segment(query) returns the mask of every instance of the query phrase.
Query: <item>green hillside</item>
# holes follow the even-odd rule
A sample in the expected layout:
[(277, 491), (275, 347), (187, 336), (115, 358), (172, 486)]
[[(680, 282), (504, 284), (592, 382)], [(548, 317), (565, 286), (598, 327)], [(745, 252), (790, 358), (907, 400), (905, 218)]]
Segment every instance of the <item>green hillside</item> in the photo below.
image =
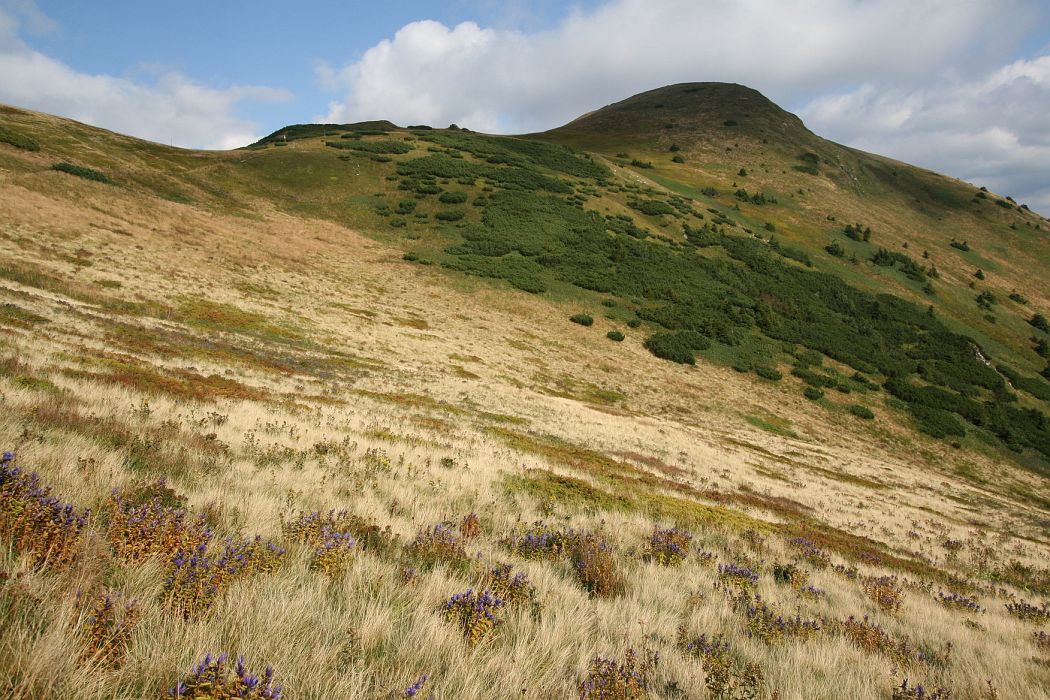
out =
[[(754, 90), (734, 85), (697, 83), (657, 89), (590, 113), (561, 128), (528, 137), (496, 137), (460, 130), (397, 127), (389, 122), (285, 127), (239, 153), (191, 154), (111, 136), (115, 150), (95, 155), (67, 137), (57, 141), (27, 123), (23, 133), (92, 166), (121, 186), (147, 189), (160, 196), (234, 212), (259, 198), (292, 214), (320, 217), (362, 229), (404, 247), (406, 260), (506, 282), (522, 291), (581, 301), (643, 336), (653, 355), (690, 364), (699, 357), (776, 380), (817, 400), (868, 415), (875, 406), (935, 437), (984, 451), (998, 444), (1044, 474), (1050, 454), (1048, 336), (1037, 320), (1048, 313), (1044, 276), (1050, 250), (1050, 223), (1022, 206), (964, 183), (825, 141)], [(118, 153), (137, 157), (116, 167), (110, 160)]]

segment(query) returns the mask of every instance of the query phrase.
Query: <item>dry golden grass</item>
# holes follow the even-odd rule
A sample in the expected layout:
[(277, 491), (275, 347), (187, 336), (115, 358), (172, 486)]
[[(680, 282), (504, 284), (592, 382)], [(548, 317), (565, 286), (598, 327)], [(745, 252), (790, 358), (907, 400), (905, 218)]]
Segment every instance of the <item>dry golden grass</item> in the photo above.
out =
[[(93, 510), (78, 561), (68, 570), (34, 569), (5, 543), (0, 549), (0, 697), (160, 698), (207, 653), (244, 654), (253, 667), (272, 663), (288, 698), (393, 698), (426, 673), (434, 698), (571, 698), (595, 655), (621, 658), (628, 647), (660, 651), (649, 698), (706, 698), (704, 667), (675, 644), (678, 631), (726, 635), (739, 662), (757, 663), (764, 677), (759, 698), (885, 698), (902, 679), (951, 688), (958, 698), (986, 698), (989, 678), (1001, 698), (1050, 698), (1049, 656), (1032, 641), (1037, 625), (1008, 616), (1004, 602), (1041, 597), (982, 577), (1013, 560), (1044, 570), (1050, 557), (1046, 512), (1017, 494), (1046, 493), (1047, 481), (985, 456), (950, 449), (883, 420), (863, 430), (846, 414), (817, 413), (802, 397), (710, 364), (687, 369), (653, 360), (636, 336), (618, 344), (595, 342), (607, 328), (560, 323), (568, 311), (548, 301), (406, 264), (397, 251), (330, 222), (293, 217), (260, 207), (250, 220), (68, 178), (58, 188), (43, 175), (17, 175), (0, 182), (0, 305), (0, 428), (0, 444), (63, 499)], [(289, 549), (277, 572), (235, 580), (209, 614), (185, 621), (164, 605), (165, 561), (125, 564), (106, 543), (103, 508), (111, 492), (161, 478), (224, 536), (274, 538)], [(608, 536), (628, 585), (622, 596), (588, 597), (564, 558), (525, 559), (499, 543), (539, 519), (551, 530), (596, 530)], [(311, 549), (282, 534), (282, 519), (294, 511), (344, 509), (391, 531), (395, 545), (357, 550), (344, 575), (332, 578), (311, 570)], [(471, 587), (497, 561), (529, 574), (542, 606), (510, 610), (485, 641), (472, 648), (438, 610), (449, 596)], [(85, 662), (78, 593), (107, 587), (139, 601), (141, 616), (120, 666)], [(746, 617), (718, 587), (718, 563), (753, 567), (761, 576), (755, 591), (786, 614), (822, 621), (819, 635), (770, 646), (746, 634)], [(949, 662), (896, 669), (887, 657), (856, 648), (835, 626), (849, 616), (869, 616), (890, 634), (936, 650), (952, 644)], [(482, 533), (465, 544), (472, 561), (423, 567), (404, 548), (422, 528), (477, 512)], [(644, 561), (644, 546), (654, 527), (677, 523), (694, 531), (693, 550), (713, 553), (711, 565), (692, 555), (675, 568)], [(910, 579), (899, 612), (881, 612), (849, 571), (861, 577), (894, 574)], [(772, 579), (773, 563), (797, 561), (824, 596), (806, 597)], [(942, 606), (933, 595), (968, 581), (985, 612), (968, 613)], [(842, 570), (814, 567), (788, 539), (801, 533), (814, 540)], [(745, 416), (786, 421), (795, 438), (756, 428)], [(571, 377), (580, 393), (556, 390), (558, 377)], [(422, 569), (410, 583), (402, 572), (407, 565)], [(964, 541), (960, 552), (942, 546), (949, 539)]]

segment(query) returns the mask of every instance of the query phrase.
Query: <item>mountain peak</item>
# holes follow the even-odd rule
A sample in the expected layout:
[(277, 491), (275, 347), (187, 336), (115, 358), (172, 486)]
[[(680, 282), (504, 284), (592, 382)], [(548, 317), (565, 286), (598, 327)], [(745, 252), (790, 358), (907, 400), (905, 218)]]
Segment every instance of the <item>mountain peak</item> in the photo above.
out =
[(608, 134), (630, 134), (635, 137), (667, 132), (686, 131), (724, 132), (727, 137), (746, 135), (758, 138), (790, 135), (796, 138), (815, 138), (798, 117), (782, 109), (757, 90), (736, 83), (695, 82), (675, 84), (644, 92), (583, 115), (553, 132), (586, 132)]

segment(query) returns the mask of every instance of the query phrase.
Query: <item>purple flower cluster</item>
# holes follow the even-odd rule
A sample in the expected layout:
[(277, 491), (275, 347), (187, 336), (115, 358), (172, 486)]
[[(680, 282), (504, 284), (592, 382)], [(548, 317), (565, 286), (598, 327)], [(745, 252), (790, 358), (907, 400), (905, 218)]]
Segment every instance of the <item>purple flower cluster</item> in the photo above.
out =
[(928, 690), (922, 685), (909, 686), (907, 679), (904, 679), (901, 684), (893, 689), (892, 700), (951, 700), (952, 696), (952, 692), (946, 688), (938, 687), (932, 690)]
[(473, 588), (464, 592), (452, 595), (443, 605), (445, 619), (459, 627), (471, 645), (477, 644), (500, 623), (498, 612), (505, 604), (504, 600), (494, 596), (488, 589), (478, 593)]
[(798, 592), (801, 597), (813, 600), (823, 598), (827, 595), (825, 590), (811, 585), (805, 585), (798, 590)]
[(1044, 603), (1040, 606), (1033, 605), (1024, 600), (1004, 604), (1008, 613), (1022, 620), (1035, 622), (1040, 624), (1050, 622), (1050, 604)]
[(231, 675), (227, 664), (229, 657), (225, 652), (214, 658), (208, 653), (190, 674), (168, 692), (173, 698), (204, 698), (217, 700), (229, 698), (243, 698), (251, 700), (277, 700), (283, 697), (281, 687), (274, 685), (274, 669), (268, 665), (262, 676), (249, 673), (243, 655), (238, 658)]
[(333, 577), (345, 571), (353, 557), (356, 540), (350, 532), (341, 532), (324, 527), (321, 536), (321, 542), (315, 550), (311, 559), (311, 568), (321, 572), (328, 576)]
[(180, 551), (191, 551), (211, 540), (213, 533), (202, 516), (191, 520), (186, 510), (163, 505), (158, 496), (141, 503), (134, 503), (126, 500), (115, 490), (110, 498), (111, 516), (107, 531), (108, 539), (117, 555), (130, 562), (140, 562), (155, 556), (170, 558)]
[(780, 615), (776, 608), (768, 605), (761, 597), (756, 595), (752, 603), (744, 610), (747, 618), (747, 637), (757, 637), (767, 644), (773, 644), (778, 643), (788, 638), (798, 638), (805, 639), (814, 636), (821, 631), (822, 627), (816, 620), (806, 620), (797, 614), (793, 617)]
[(593, 700), (645, 698), (650, 684), (650, 678), (659, 660), (657, 652), (646, 651), (644, 659), (639, 662), (637, 654), (633, 649), (627, 649), (625, 661), (619, 665), (615, 660), (598, 656), (593, 659), (587, 675), (578, 684), (579, 700)]
[(614, 548), (601, 534), (584, 532), (575, 533), (570, 531), (568, 538), (568, 556), (580, 583), (592, 596), (607, 597), (622, 593), (626, 586), (625, 578), (619, 570)]
[(830, 554), (820, 548), (810, 539), (803, 537), (795, 537), (788, 540), (789, 544), (800, 550), (801, 556), (815, 567), (823, 569), (830, 564)]
[(648, 558), (661, 564), (667, 566), (677, 565), (684, 561), (689, 554), (691, 542), (693, 538), (692, 534), (687, 531), (677, 528), (661, 529), (656, 527), (646, 546), (646, 554)]
[(687, 653), (700, 658), (711, 658), (728, 656), (730, 649), (729, 642), (724, 640), (720, 634), (709, 638), (706, 634), (701, 634), (688, 640), (683, 637), (681, 646)]
[(76, 559), (80, 537), (90, 515), (88, 509), (78, 511), (72, 504), (63, 502), (51, 494), (50, 488), (41, 486), (38, 474), (25, 472), (14, 464), (15, 454), (5, 451), (0, 460), (0, 538), (11, 541), (16, 551), (26, 555), (34, 566), (66, 567)]
[(890, 613), (895, 613), (900, 610), (904, 596), (903, 583), (895, 576), (884, 576), (875, 577), (864, 577), (860, 580), (864, 591), (880, 610)]
[(238, 543), (227, 539), (220, 555), (208, 555), (206, 542), (189, 552), (179, 552), (172, 561), (172, 570), (164, 585), (169, 606), (179, 611), (186, 619), (209, 611), (233, 581), (244, 577), (275, 571), (286, 551), (271, 542), (264, 542), (258, 537)]
[(960, 609), (975, 613), (979, 613), (983, 610), (975, 598), (955, 593), (946, 593), (940, 590), (936, 596), (937, 600), (942, 604), (946, 606)]
[(749, 568), (732, 563), (718, 565), (718, 572), (721, 579), (725, 582), (740, 586), (745, 588), (749, 588), (757, 583), (759, 579), (759, 574)]
[(528, 603), (536, 604), (536, 591), (525, 572), (518, 572), (512, 575), (512, 567), (508, 564), (501, 564), (490, 568), (482, 580), (481, 587), (490, 591), (510, 605), (516, 606)]
[(532, 558), (555, 557), (560, 555), (565, 547), (566, 537), (564, 533), (553, 531), (546, 531), (538, 528), (508, 541), (509, 548), (525, 558)]
[(467, 555), (456, 527), (448, 523), (438, 523), (419, 532), (409, 547), (411, 552), (426, 563), (432, 563), (440, 560), (451, 561), (462, 561), (466, 559)]
[(83, 657), (97, 659), (112, 667), (117, 667), (122, 663), (130, 646), (131, 634), (139, 619), (141, 611), (137, 600), (125, 600), (120, 592), (107, 590), (89, 599), (77, 592), (78, 606), (88, 613), (81, 628), (81, 636), (84, 643)]
[(414, 683), (405, 689), (402, 695), (405, 698), (415, 698), (419, 693), (429, 678), (429, 674), (424, 674)]

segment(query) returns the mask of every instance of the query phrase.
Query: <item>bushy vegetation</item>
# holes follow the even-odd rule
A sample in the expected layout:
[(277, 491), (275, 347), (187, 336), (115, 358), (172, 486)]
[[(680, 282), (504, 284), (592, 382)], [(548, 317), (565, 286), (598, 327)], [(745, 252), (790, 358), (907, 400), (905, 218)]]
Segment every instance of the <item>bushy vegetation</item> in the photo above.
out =
[(710, 340), (696, 331), (687, 330), (681, 331), (656, 333), (645, 341), (645, 347), (652, 353), (658, 357), (682, 364), (695, 364), (697, 353), (710, 347)]
[(871, 420), (875, 417), (873, 412), (868, 408), (859, 404), (850, 404), (848, 407), (849, 412), (853, 415), (866, 420)]
[(570, 321), (577, 324), (584, 326), (592, 326), (594, 321), (592, 316), (585, 314), (579, 313), (581, 314), (575, 314), (570, 317)]
[(459, 204), (467, 202), (467, 195), (465, 192), (457, 191), (448, 191), (442, 193), (439, 197), (439, 202), (446, 204)]
[(870, 259), (876, 265), (886, 267), (895, 267), (901, 271), (906, 277), (918, 283), (925, 284), (927, 280), (927, 274), (925, 269), (910, 257), (902, 253), (889, 251), (881, 247)]
[(31, 138), (0, 125), (0, 143), (6, 143), (20, 149), (36, 152), (40, 150), (40, 145)]
[[(636, 316), (663, 328), (644, 342), (653, 355), (681, 363), (691, 363), (714, 342), (738, 352), (775, 355), (777, 344), (792, 343), (822, 353), (863, 373), (885, 376), (890, 393), (906, 402), (922, 429), (934, 436), (961, 436), (969, 423), (990, 431), (1015, 449), (1030, 448), (1050, 456), (1050, 426), (1043, 411), (1009, 405), (1002, 377), (978, 360), (975, 342), (949, 330), (924, 308), (888, 294), (874, 296), (850, 286), (840, 277), (805, 269), (813, 263), (807, 254), (776, 242), (727, 233), (732, 223), (721, 215), (699, 227), (685, 226), (686, 245), (670, 245), (648, 238), (627, 217), (603, 216), (561, 196), (573, 188), (523, 160), (484, 164), (438, 153), (403, 162), (397, 167), (404, 187), (418, 188), (435, 182), (435, 178), (483, 178), (497, 187), (483, 198), (480, 222), (462, 228), (461, 238), (445, 248), (444, 266), (473, 274), (503, 279), (528, 292), (543, 293), (554, 281), (621, 298), (638, 300)], [(902, 253), (879, 248), (871, 257), (872, 264), (895, 268), (931, 293), (930, 278), (937, 273)], [(873, 390), (871, 381), (853, 384), (798, 368), (792, 372), (817, 389)], [(673, 200), (637, 197), (628, 201), (640, 212), (653, 215), (677, 215), (679, 211)], [(722, 248), (724, 256), (697, 256), (693, 248)], [(862, 243), (870, 230), (857, 224), (848, 228)], [(930, 386), (912, 391), (908, 377), (920, 378)]]
[(52, 170), (58, 171), (86, 179), (106, 184), (113, 184), (113, 181), (106, 175), (100, 171), (66, 162), (60, 162), (52, 166)]
[(348, 140), (334, 141), (326, 141), (327, 146), (338, 149), (346, 149), (364, 153), (375, 154), (407, 154), (413, 150), (412, 145), (402, 140), (394, 140), (362, 141)]
[(674, 214), (674, 208), (666, 202), (658, 200), (642, 200), (638, 201), (633, 201), (629, 204), (632, 208), (648, 216), (656, 216)]

